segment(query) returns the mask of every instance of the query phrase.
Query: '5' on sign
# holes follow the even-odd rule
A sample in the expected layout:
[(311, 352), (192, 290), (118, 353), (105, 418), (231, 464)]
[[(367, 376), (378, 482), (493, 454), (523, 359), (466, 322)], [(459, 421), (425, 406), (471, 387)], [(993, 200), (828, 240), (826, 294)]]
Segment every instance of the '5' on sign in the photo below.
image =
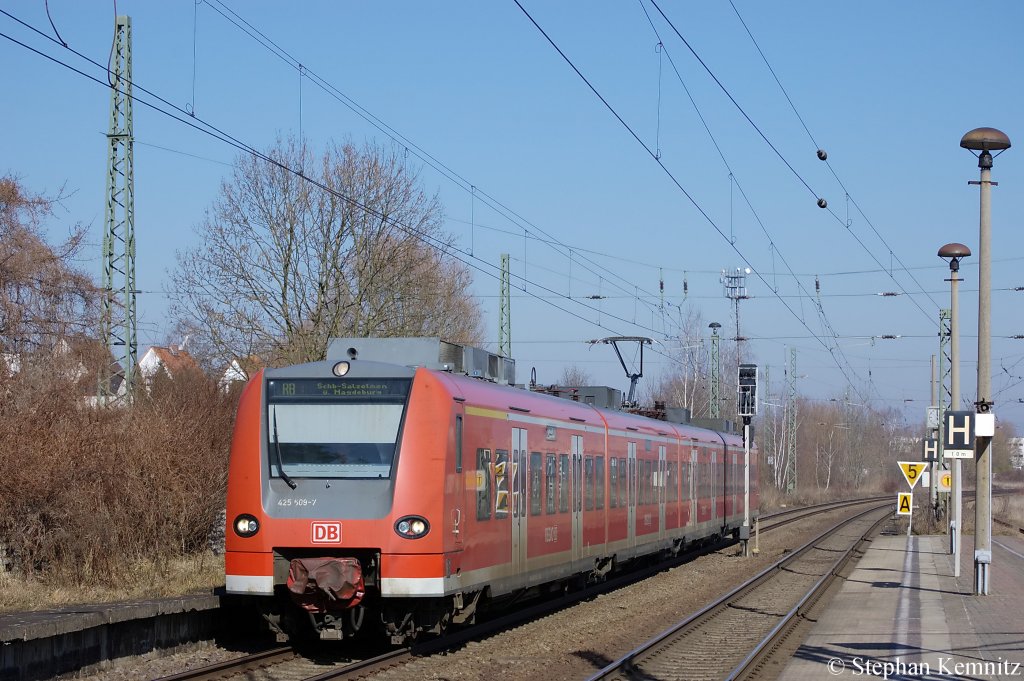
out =
[(911, 489), (915, 487), (923, 472), (927, 464), (923, 462), (912, 462), (900, 461), (898, 464), (907, 482)]

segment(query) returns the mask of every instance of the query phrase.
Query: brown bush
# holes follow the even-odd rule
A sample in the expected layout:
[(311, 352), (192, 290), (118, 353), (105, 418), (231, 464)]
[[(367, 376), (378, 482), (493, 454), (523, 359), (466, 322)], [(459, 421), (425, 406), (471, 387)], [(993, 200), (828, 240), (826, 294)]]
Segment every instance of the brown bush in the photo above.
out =
[(228, 452), (236, 398), (222, 394), (213, 382), (199, 372), (157, 377), (148, 393), (142, 389), (131, 407), (94, 408), (87, 406), (80, 390), (65, 374), (27, 363), (16, 376), (0, 376), (0, 459), (5, 483), (0, 494), (0, 553), (7, 564), (28, 577), (63, 585), (112, 584), (128, 579), (139, 564), (166, 565), (168, 560), (203, 549), (224, 505)]

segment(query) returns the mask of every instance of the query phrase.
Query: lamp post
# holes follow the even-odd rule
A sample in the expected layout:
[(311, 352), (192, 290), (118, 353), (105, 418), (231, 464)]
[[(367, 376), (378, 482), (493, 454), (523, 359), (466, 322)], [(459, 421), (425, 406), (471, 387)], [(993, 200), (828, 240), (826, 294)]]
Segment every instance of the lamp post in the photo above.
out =
[[(958, 298), (958, 275), (960, 260), (971, 255), (970, 248), (959, 243), (949, 243), (939, 249), (938, 257), (949, 260), (951, 289), (950, 344), (950, 409), (958, 410), (960, 400), (959, 367), (959, 331)], [(962, 527), (962, 478), (961, 459), (953, 460), (952, 483), (953, 508), (949, 520), (949, 530), (953, 560), (954, 577), (959, 577), (961, 573), (960, 560), (960, 547)]]
[[(991, 294), (990, 271), (991, 249), (991, 220), (990, 197), (992, 184), (990, 177), (993, 160), (992, 151), (1001, 152), (1012, 146), (1008, 136), (995, 128), (977, 128), (964, 134), (959, 146), (977, 153), (981, 181), (969, 184), (980, 184), (979, 289), (977, 395), (976, 409), (978, 416), (986, 417), (993, 406), (990, 369), (991, 333)], [(991, 491), (992, 469), (991, 441), (994, 430), (990, 433), (986, 434), (975, 433), (976, 478), (975, 557), (975, 595), (986, 595), (990, 594), (989, 571), (992, 556), (991, 543)], [(983, 419), (976, 418), (976, 425)]]

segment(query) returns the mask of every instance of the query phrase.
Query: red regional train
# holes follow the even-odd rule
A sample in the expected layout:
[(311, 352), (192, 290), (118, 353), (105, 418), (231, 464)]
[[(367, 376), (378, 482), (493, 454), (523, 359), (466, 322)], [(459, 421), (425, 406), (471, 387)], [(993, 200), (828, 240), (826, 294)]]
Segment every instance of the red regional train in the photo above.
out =
[[(243, 388), (231, 450), (227, 498), (226, 589), (229, 594), (259, 595), (270, 625), (281, 635), (299, 628), (325, 639), (343, 639), (370, 628), (397, 643), (473, 620), (481, 606), (602, 577), (632, 559), (681, 550), (685, 544), (738, 532), (744, 518), (744, 450), (741, 436), (637, 415), (500, 384), (493, 367), (504, 358), (432, 339), (354, 339), (333, 342), (327, 360), (260, 372)], [(461, 357), (483, 357), (496, 381), (476, 378)], [(751, 450), (751, 515), (757, 508), (757, 455)], [(397, 361), (383, 362), (364, 359), (367, 354)], [(384, 353), (366, 352), (383, 342)], [(452, 350), (465, 354), (445, 363)], [(433, 357), (420, 362), (424, 347)]]

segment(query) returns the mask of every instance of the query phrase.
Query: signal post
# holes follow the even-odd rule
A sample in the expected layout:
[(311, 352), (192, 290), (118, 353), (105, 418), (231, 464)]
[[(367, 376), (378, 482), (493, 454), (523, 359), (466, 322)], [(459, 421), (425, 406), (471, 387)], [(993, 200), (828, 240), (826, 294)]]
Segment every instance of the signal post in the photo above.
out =
[(750, 426), (752, 417), (756, 415), (757, 405), (757, 364), (740, 364), (738, 368), (738, 403), (737, 414), (743, 419), (744, 429), (744, 523), (740, 530), (740, 537), (742, 545), (742, 554), (745, 558), (750, 556), (749, 546), (750, 524), (750, 449), (751, 431)]

